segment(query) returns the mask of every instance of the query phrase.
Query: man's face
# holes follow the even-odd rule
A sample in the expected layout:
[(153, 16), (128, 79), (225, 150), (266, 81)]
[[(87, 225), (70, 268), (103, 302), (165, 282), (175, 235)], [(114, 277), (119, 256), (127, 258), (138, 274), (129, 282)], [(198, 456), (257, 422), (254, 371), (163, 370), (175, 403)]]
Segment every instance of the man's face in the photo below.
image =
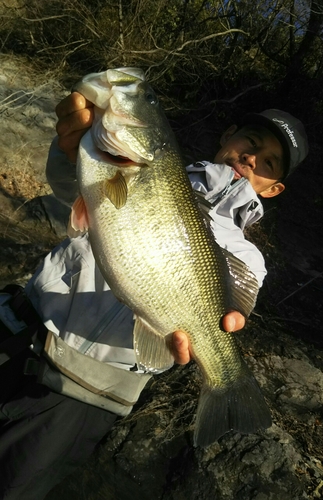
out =
[(283, 149), (281, 144), (274, 134), (264, 127), (260, 126), (246, 126), (238, 130), (235, 125), (227, 130), (221, 138), (221, 148), (214, 159), (215, 163), (224, 163), (231, 167), (235, 174), (235, 179), (245, 178), (249, 181), (256, 193), (264, 197), (270, 197), (275, 196), (284, 190), (284, 185), (277, 181), (283, 176)]

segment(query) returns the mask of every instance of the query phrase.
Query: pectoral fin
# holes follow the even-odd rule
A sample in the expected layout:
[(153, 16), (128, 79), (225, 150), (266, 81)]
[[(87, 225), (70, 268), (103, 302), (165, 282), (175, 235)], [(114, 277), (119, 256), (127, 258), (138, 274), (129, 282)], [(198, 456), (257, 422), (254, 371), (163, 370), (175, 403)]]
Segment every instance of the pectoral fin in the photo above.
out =
[(122, 208), (125, 204), (127, 200), (127, 196), (128, 192), (127, 183), (125, 177), (118, 171), (113, 178), (107, 180), (105, 186), (105, 193), (108, 198), (114, 206), (118, 209)]
[(75, 201), (73, 205), (68, 227), (67, 234), (71, 237), (75, 237), (87, 231), (89, 227), (88, 217), (86, 208), (85, 203), (82, 196), (79, 196)]
[(135, 318), (134, 335), (134, 347), (137, 360), (137, 364), (140, 369), (154, 373), (159, 373), (173, 366), (174, 360), (167, 343), (167, 336), (160, 335), (155, 331), (145, 322), (141, 318), (137, 317)]

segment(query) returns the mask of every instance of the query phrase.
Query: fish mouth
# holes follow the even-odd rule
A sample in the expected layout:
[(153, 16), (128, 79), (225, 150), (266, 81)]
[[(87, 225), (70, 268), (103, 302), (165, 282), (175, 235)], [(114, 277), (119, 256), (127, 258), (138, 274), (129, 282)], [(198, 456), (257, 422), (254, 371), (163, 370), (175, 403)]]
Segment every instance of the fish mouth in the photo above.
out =
[[(136, 151), (136, 147), (132, 148), (130, 144), (132, 136), (129, 133), (127, 136), (125, 129), (122, 129), (118, 131), (110, 131), (102, 125), (102, 122), (98, 122), (91, 130), (94, 145), (97, 154), (102, 161), (121, 167), (141, 166), (146, 163), (149, 158), (142, 156), (142, 152)], [(134, 143), (138, 150), (142, 149), (140, 142)], [(127, 137), (118, 137), (118, 132), (123, 134)]]
[(126, 167), (130, 167), (137, 166), (138, 164), (129, 158), (125, 156), (118, 155), (114, 155), (110, 153), (107, 151), (103, 151), (99, 149), (98, 150), (99, 154), (101, 158), (104, 162), (118, 166)]

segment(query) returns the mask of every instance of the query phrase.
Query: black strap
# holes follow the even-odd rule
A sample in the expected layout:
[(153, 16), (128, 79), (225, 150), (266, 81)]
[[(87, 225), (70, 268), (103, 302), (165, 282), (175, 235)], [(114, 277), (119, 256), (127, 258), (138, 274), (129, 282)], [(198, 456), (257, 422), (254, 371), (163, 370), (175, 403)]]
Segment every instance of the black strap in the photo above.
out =
[(9, 337), (0, 343), (0, 365), (4, 363), (21, 352), (28, 347), (38, 339), (42, 342), (44, 346), (48, 331), (41, 319), (24, 292), (24, 289), (18, 285), (8, 285), (0, 292), (12, 295), (8, 303), (18, 319), (26, 323), (27, 327), (16, 334)]

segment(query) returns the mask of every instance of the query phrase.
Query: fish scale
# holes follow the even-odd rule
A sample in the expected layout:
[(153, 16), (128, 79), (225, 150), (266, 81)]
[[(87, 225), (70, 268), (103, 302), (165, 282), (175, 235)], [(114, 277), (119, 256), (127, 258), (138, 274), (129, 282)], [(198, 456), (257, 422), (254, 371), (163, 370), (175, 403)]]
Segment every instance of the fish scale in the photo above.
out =
[[(228, 309), (238, 307), (247, 314), (252, 310), (256, 296), (257, 286), (255, 277), (241, 261), (226, 253), (218, 246), (203, 216), (191, 187), (175, 138), (152, 89), (138, 74), (137, 70), (124, 68), (99, 74), (101, 95), (105, 84), (107, 93), (113, 101), (113, 110), (108, 106), (109, 99), (101, 96), (101, 101), (106, 103), (107, 109), (98, 113), (95, 128), (86, 133), (81, 141), (77, 166), (77, 176), (89, 223), (89, 235), (94, 256), (103, 275), (116, 297), (127, 305), (135, 313), (134, 343), (138, 366), (153, 372), (162, 371), (173, 363), (167, 340), (170, 334), (177, 330), (183, 330), (189, 336), (194, 358), (203, 373), (203, 385), (198, 406), (194, 440), (195, 445), (207, 446), (231, 429), (242, 432), (253, 432), (271, 425), (270, 414), (257, 383), (241, 357), (233, 335), (221, 331), (220, 320)], [(98, 76), (94, 74), (80, 83), (78, 89), (87, 99), (91, 99)], [(103, 153), (96, 145), (96, 135), (100, 136), (99, 145), (105, 144), (122, 157), (130, 157), (128, 162)], [(241, 291), (232, 285), (233, 281), (239, 284)]]

